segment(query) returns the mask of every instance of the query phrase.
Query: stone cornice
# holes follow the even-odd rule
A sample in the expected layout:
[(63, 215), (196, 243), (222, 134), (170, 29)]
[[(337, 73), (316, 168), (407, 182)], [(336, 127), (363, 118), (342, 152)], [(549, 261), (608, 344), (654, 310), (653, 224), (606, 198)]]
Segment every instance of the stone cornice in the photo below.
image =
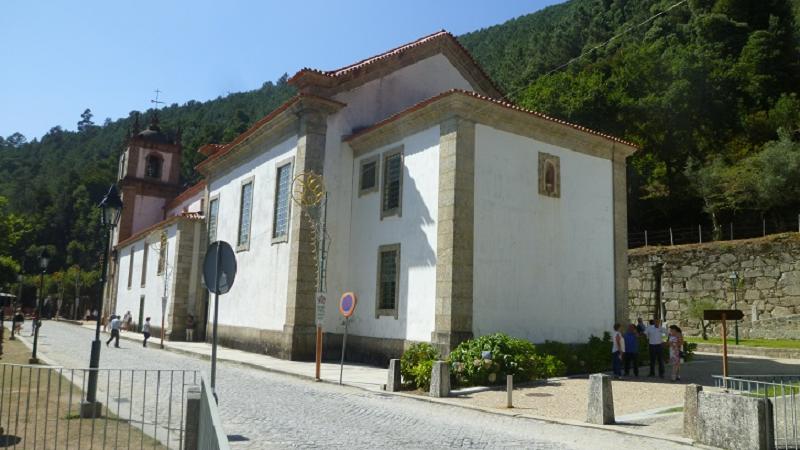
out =
[(195, 167), (210, 180), (229, 170), (244, 161), (250, 158), (266, 147), (271, 147), (294, 135), (298, 134), (300, 122), (298, 117), (312, 113), (321, 114), (326, 116), (335, 112), (345, 106), (343, 103), (314, 95), (306, 94), (299, 94), (288, 101), (259, 121), (229, 144)]
[(563, 121), (464, 91), (454, 90), (444, 93), (416, 105), (345, 139), (353, 150), (355, 155), (360, 155), (367, 151), (396, 142), (404, 137), (435, 125), (450, 117), (458, 116), (496, 129), (520, 135), (593, 156), (611, 160), (623, 160), (638, 150), (634, 144)]

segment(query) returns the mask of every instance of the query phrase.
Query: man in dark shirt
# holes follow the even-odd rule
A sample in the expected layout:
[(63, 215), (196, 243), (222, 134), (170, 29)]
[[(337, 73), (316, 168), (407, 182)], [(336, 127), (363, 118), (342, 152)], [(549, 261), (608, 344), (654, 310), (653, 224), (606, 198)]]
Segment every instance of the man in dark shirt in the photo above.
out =
[(624, 364), (624, 372), (625, 376), (628, 376), (630, 371), (630, 366), (633, 365), (633, 372), (636, 377), (639, 377), (638, 350), (638, 335), (636, 327), (632, 324), (629, 324), (628, 329), (623, 336), (625, 343), (625, 352), (623, 356)]

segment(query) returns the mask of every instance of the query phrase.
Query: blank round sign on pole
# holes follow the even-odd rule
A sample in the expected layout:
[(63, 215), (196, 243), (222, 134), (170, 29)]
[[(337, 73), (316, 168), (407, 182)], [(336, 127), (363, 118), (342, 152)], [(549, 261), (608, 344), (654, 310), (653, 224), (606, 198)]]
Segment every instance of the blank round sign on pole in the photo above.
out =
[(357, 304), (357, 300), (356, 295), (352, 292), (347, 292), (342, 295), (339, 305), (339, 311), (346, 319), (352, 316), (355, 310)]
[(228, 293), (233, 284), (237, 270), (237, 265), (235, 255), (230, 245), (224, 241), (216, 241), (209, 246), (204, 259), (203, 270), (204, 283), (209, 291), (216, 294), (223, 294)]

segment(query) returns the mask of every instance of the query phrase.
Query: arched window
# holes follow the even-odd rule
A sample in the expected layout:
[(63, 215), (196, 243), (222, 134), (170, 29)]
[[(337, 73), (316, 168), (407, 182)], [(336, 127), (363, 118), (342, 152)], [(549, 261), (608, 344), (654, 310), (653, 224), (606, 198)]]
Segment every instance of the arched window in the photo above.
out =
[(151, 154), (146, 157), (145, 172), (145, 177), (156, 178), (161, 178), (163, 160), (159, 155), (155, 154)]
[(552, 155), (546, 153), (540, 152), (539, 157), (538, 176), (539, 194), (549, 197), (560, 198), (560, 161), (558, 156)]
[(556, 190), (556, 173), (555, 166), (552, 161), (549, 160), (545, 162), (545, 190), (548, 195), (553, 195)]

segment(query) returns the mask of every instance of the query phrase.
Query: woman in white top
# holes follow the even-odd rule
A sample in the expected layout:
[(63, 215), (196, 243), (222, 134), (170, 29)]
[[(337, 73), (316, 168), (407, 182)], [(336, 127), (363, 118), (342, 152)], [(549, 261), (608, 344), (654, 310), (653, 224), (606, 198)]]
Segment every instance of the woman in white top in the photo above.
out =
[(612, 337), (612, 365), (614, 376), (617, 378), (621, 378), (622, 374), (622, 360), (625, 349), (624, 346), (624, 340), (619, 330), (621, 327), (619, 323), (615, 323), (613, 329), (614, 329), (614, 333)]
[(683, 346), (682, 330), (677, 325), (671, 325), (669, 328), (669, 336), (668, 340), (669, 346), (670, 363), (672, 367), (672, 381), (680, 380), (680, 370), (681, 360), (680, 356)]

